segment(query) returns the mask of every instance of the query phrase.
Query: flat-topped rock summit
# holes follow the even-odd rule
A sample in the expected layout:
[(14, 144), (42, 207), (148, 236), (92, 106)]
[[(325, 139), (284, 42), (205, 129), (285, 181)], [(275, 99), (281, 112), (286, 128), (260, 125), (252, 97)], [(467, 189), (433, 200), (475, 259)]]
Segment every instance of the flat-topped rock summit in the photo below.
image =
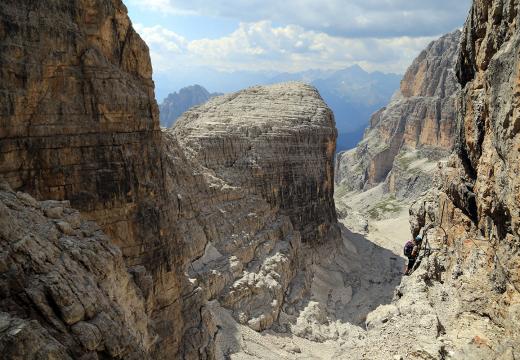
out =
[(333, 161), (337, 133), (333, 115), (314, 87), (299, 82), (291, 82), (273, 85), (253, 87), (233, 94), (220, 96), (188, 111), (180, 117), (172, 130), (190, 157), (213, 171), (234, 186), (244, 186), (261, 195), (273, 206), (278, 207), (291, 218), (292, 222), (301, 233), (304, 241), (315, 241), (324, 237), (336, 218), (333, 202)]
[[(219, 96), (210, 100), (206, 103), (191, 109), (183, 114), (175, 126), (176, 131), (180, 132), (184, 129), (197, 129), (201, 132), (210, 134), (219, 130), (234, 131), (242, 131), (239, 126), (253, 127), (252, 138), (255, 133), (254, 126), (270, 127), (274, 129), (281, 129), (293, 126), (313, 126), (334, 127), (335, 123), (331, 111), (323, 101), (315, 87), (302, 82), (287, 82), (271, 85), (251, 87), (235, 93)], [(259, 134), (267, 132), (259, 130)], [(230, 127), (232, 123), (236, 127)]]

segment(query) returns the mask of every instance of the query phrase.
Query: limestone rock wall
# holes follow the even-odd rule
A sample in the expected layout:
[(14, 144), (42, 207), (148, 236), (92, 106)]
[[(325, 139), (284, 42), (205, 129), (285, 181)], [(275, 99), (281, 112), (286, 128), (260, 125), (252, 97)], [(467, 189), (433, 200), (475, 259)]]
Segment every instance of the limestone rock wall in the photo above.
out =
[(520, 37), (518, 31), (519, 1), (475, 1), (465, 27), (457, 71), (458, 78), (464, 86), (461, 118), (459, 122), (458, 145), (457, 151), (465, 170), (467, 179), (471, 183), (476, 200), (476, 209), (466, 206), (466, 211), (476, 217), (479, 229), (487, 236), (494, 231), (497, 238), (512, 241), (520, 235), (520, 189), (519, 136), (520, 124), (519, 101)]
[[(448, 172), (444, 189), (448, 203), (452, 204), (459, 216), (448, 220), (447, 226), (459, 224), (462, 220), (470, 224), (453, 237), (453, 244), (460, 248), (461, 257), (466, 260), (475, 249), (474, 243), (462, 245), (460, 240), (466, 238), (484, 241), (484, 247), (488, 249), (484, 269), (489, 277), (490, 286), (495, 290), (489, 301), (482, 304), (489, 310), (493, 320), (500, 324), (517, 341), (518, 323), (515, 316), (520, 298), (519, 248), (520, 230), (520, 147), (519, 85), (520, 73), (520, 34), (518, 30), (520, 18), (520, 1), (475, 1), (464, 29), (462, 45), (457, 68), (457, 75), (463, 87), (462, 109), (458, 124), (458, 138), (457, 157)], [(497, 308), (494, 302), (503, 305)]]
[[(454, 71), (461, 31), (455, 31), (431, 43), (414, 61), (403, 77), (400, 90), (394, 96), (390, 104), (373, 115), (363, 140), (359, 144), (357, 148), (338, 155), (336, 162), (336, 183), (341, 184), (349, 190), (358, 190), (367, 189), (386, 181), (389, 192), (394, 192), (402, 188), (427, 189), (429, 184), (420, 184), (421, 180), (416, 176), (408, 177), (409, 169), (402, 167), (403, 161), (398, 161), (407, 152), (416, 152), (414, 161), (422, 158), (429, 162), (435, 161), (439, 158), (448, 154), (454, 144), (455, 132), (456, 102), (459, 88)], [(387, 179), (390, 173), (394, 178)], [(418, 176), (421, 169), (416, 170)]]
[(143, 295), (128, 272), (121, 252), (95, 223), (84, 221), (78, 211), (71, 209), (69, 201), (49, 201), (39, 202), (26, 193), (14, 193), (4, 182), (0, 186), (0, 327), (0, 347), (4, 359), (52, 359), (107, 358), (146, 359), (154, 340), (154, 332), (149, 328)]
[(461, 98), (462, 107), (457, 123), (456, 153), (442, 170), (440, 191), (435, 191), (412, 208), (412, 230), (415, 234), (424, 226), (433, 226), (431, 231), (440, 235), (439, 242), (433, 245), (446, 250), (436, 254), (429, 260), (431, 276), (425, 276), (432, 286), (439, 286), (446, 294), (446, 301), (454, 305), (449, 314), (438, 313), (455, 358), (516, 358), (520, 356), (518, 349), (519, 343), (520, 275), (519, 228), (520, 202), (519, 163), (520, 145), (519, 125), (520, 33), (518, 27), (520, 20), (520, 1), (487, 1), (475, 0), (464, 28), (461, 49), (457, 66), (457, 76), (463, 87)]
[(327, 241), (336, 241), (339, 235), (333, 199), (332, 165), (336, 136), (332, 113), (313, 87), (298, 83), (289, 83), (248, 89), (234, 94), (218, 97), (183, 114), (172, 129), (164, 131), (168, 190), (172, 190), (171, 198), (176, 199), (180, 212), (188, 215), (177, 220), (177, 227), (182, 238), (186, 241), (183, 245), (184, 268), (206, 301), (213, 301), (230, 310), (237, 321), (256, 330), (266, 330), (277, 320), (293, 282), (298, 272), (312, 276), (306, 267), (307, 260), (302, 258), (302, 240), (308, 247)]
[[(88, 357), (113, 358), (194, 359), (215, 357), (215, 341), (218, 331), (207, 304), (215, 300), (241, 322), (256, 330), (268, 329), (277, 318), (296, 273), (302, 269), (300, 250), (302, 239), (310, 244), (332, 237), (337, 230), (333, 198), (333, 158), (336, 135), (332, 114), (312, 87), (295, 84), (252, 89), (221, 99), (198, 111), (200, 129), (184, 125), (172, 130), (160, 131), (148, 49), (132, 28), (121, 0), (3, 1), (0, 7), (0, 175), (16, 191), (26, 192), (38, 199), (58, 201), (56, 207), (65, 207), (63, 222), (47, 219), (38, 208), (20, 212), (28, 218), (9, 234), (1, 234), (2, 256), (8, 256), (7, 267), (18, 266), (24, 259), (10, 256), (20, 237), (26, 259), (24, 268), (12, 274), (2, 267), (0, 287), (11, 294), (12, 301), (1, 301), (1, 351), (15, 351), (18, 356), (49, 353), (59, 359)], [(70, 210), (67, 201), (86, 218), (95, 221), (105, 233), (91, 239), (76, 222), (68, 227)], [(34, 221), (59, 230), (34, 229), (38, 241), (24, 237)], [(24, 284), (13, 284), (14, 278), (28, 279)], [(19, 338), (10, 336), (20, 328), (24, 329)], [(107, 236), (113, 245), (105, 244)]]
[(72, 205), (100, 223), (120, 246), (124, 244), (125, 255), (135, 257), (136, 264), (142, 255), (138, 244), (147, 234), (143, 224), (158, 223), (156, 217), (145, 204), (160, 192), (160, 167), (158, 113), (154, 97), (151, 65), (146, 45), (132, 28), (122, 1), (78, 1), (47, 2), (17, 1), (2, 1), (1, 8), (0, 44), (2, 51), (0, 71), (2, 96), (0, 103), (1, 124), (0, 129), (0, 172), (14, 188), (27, 191), (45, 199), (69, 199)]
[(420, 233), (425, 237), (420, 265), (411, 276), (405, 277), (397, 289), (392, 304), (380, 307), (367, 317), (367, 336), (357, 345), (350, 345), (353, 349), (350, 355), (378, 359), (394, 358), (469, 359), (515, 359), (519, 357), (520, 331), (520, 300), (519, 159), (519, 128), (520, 31), (520, 2), (516, 0), (474, 0), (464, 28), (456, 68), (457, 77), (462, 87), (457, 101), (460, 105), (455, 128), (455, 151), (439, 169), (438, 184), (410, 207), (411, 230), (414, 236)]
[(151, 65), (147, 46), (132, 28), (125, 6), (120, 0), (23, 1), (3, 1), (0, 5), (0, 120), (0, 174), (14, 189), (28, 192), (39, 199), (67, 200), (86, 217), (97, 222), (123, 253), (127, 266), (138, 275), (145, 288), (146, 310), (157, 338), (151, 351), (174, 353), (180, 348), (185, 318), (192, 318), (192, 313), (200, 313), (195, 306), (189, 313), (182, 313), (182, 291), (185, 281), (180, 273), (179, 258), (174, 255), (180, 246), (175, 236), (175, 224), (170, 222), (172, 205), (166, 197), (161, 150), (162, 142), (154, 91)]
[(334, 184), (333, 159), (337, 134), (332, 113), (312, 86), (296, 83), (290, 83), (261, 87), (254, 87), (241, 92), (216, 98), (201, 106), (188, 111), (179, 119), (174, 128), (180, 143), (188, 149), (189, 156), (234, 186), (244, 187), (250, 193), (260, 194), (267, 202), (289, 217), (305, 242), (314, 242), (324, 238), (336, 221), (333, 198)]
[[(174, 218), (177, 230), (176, 235), (183, 243), (179, 250), (182, 262), (181, 266), (190, 279), (190, 286), (183, 291), (201, 307), (208, 301), (215, 301), (232, 312), (238, 321), (256, 330), (268, 329), (276, 319), (284, 301), (285, 293), (299, 265), (299, 253), (301, 245), (301, 234), (295, 230), (289, 218), (280, 214), (278, 209), (271, 206), (259, 195), (239, 186), (234, 186), (197, 162), (189, 160), (185, 153), (191, 150), (180, 146), (175, 131), (167, 130), (164, 135), (165, 163), (169, 164), (166, 177), (171, 198), (175, 200), (179, 210), (178, 217)], [(193, 339), (201, 336), (200, 325), (206, 319), (194, 319), (189, 331), (184, 334), (187, 345)], [(217, 333), (215, 329), (206, 336), (208, 340)]]

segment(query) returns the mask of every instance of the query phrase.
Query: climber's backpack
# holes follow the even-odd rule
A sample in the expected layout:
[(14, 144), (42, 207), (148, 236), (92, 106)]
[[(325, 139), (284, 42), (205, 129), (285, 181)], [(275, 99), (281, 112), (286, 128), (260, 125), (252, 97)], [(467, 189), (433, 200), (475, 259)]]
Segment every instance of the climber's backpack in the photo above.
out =
[(415, 246), (413, 242), (411, 241), (409, 241), (405, 244), (404, 249), (404, 254), (406, 257), (410, 257), (412, 254), (414, 246)]

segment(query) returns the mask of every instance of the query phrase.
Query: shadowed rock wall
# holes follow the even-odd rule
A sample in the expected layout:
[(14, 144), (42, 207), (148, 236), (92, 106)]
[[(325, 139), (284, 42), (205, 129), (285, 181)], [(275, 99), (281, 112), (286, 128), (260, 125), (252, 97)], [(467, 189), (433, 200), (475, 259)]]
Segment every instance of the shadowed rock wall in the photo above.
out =
[(158, 336), (150, 350), (164, 351), (173, 354), (179, 349), (184, 329), (183, 317), (192, 318), (191, 312), (182, 316), (183, 277), (179, 274), (179, 258), (174, 255), (180, 247), (171, 218), (172, 205), (166, 196), (157, 105), (155, 101), (151, 65), (147, 46), (132, 28), (125, 6), (120, 0), (24, 1), (3, 1), (0, 5), (0, 120), (0, 173), (14, 189), (28, 192), (40, 199), (68, 200), (88, 218), (96, 221), (110, 237), (113, 243), (121, 248), (127, 264), (145, 288), (146, 310), (150, 320), (149, 325)]
[[(21, 297), (13, 297), (15, 304), (0, 303), (10, 327), (30, 323), (28, 336), (58, 342), (56, 358), (78, 358), (83, 355), (110, 358), (150, 357), (155, 359), (215, 357), (214, 337), (218, 330), (206, 306), (208, 301), (217, 300), (244, 323), (257, 330), (268, 328), (277, 318), (287, 290), (299, 266), (300, 238), (314, 243), (334, 234), (336, 220), (333, 199), (333, 159), (336, 133), (331, 113), (314, 89), (301, 85), (259, 88), (233, 95), (238, 99), (245, 96), (249, 102), (208, 117), (206, 121), (229, 125), (225, 132), (213, 133), (206, 123), (208, 136), (190, 128), (161, 132), (154, 95), (148, 48), (132, 28), (121, 0), (30, 1), (2, 1), (0, 7), (0, 174), (14, 190), (29, 193), (40, 200), (66, 200), (86, 218), (96, 221), (113, 243), (121, 249), (124, 265), (103, 252), (114, 247), (96, 246), (97, 237), (90, 248), (81, 248), (82, 234), (76, 227), (55, 239), (45, 231), (37, 232), (42, 247), (49, 247), (49, 264), (60, 264), (53, 251), (55, 246), (66, 256), (74, 257), (77, 249), (90, 252), (88, 257), (108, 260), (95, 269), (79, 263), (78, 276), (71, 278), (58, 301), (53, 295), (61, 290), (43, 282), (39, 304), (56, 312), (42, 319)], [(84, 289), (71, 296), (82, 277), (89, 277), (93, 286), (117, 275), (123, 283), (112, 282), (113, 289), (102, 289), (99, 299), (109, 298), (112, 305), (100, 305), (80, 317)], [(77, 322), (90, 322), (105, 311), (108, 323), (118, 327), (117, 331), (104, 330), (85, 340), (92, 327), (80, 325), (86, 334), (73, 333)], [(22, 236), (21, 226), (16, 236), (2, 235), (1, 245), (9, 251)], [(26, 346), (2, 333), (0, 341), (4, 350)], [(39, 247), (29, 246), (25, 251), (29, 259), (39, 259)], [(71, 277), (71, 267), (59, 269), (59, 283)], [(25, 281), (15, 289), (19, 292), (31, 292), (34, 284)], [(36, 272), (37, 260), (26, 262), (28, 274)], [(68, 236), (76, 236), (70, 248), (62, 244)], [(135, 306), (136, 321), (125, 313)], [(274, 100), (280, 113), (268, 110)], [(57, 227), (57, 222), (40, 220)], [(194, 154), (205, 154), (207, 160)]]

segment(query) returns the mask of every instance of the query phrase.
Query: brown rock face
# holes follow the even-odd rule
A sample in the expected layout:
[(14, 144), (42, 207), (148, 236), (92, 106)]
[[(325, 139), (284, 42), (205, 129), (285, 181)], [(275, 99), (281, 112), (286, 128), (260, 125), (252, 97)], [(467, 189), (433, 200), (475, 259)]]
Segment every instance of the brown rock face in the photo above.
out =
[[(10, 294), (10, 300), (0, 301), (0, 350), (21, 356), (45, 356), (57, 358), (116, 358), (191, 359), (219, 357), (214, 339), (219, 334), (208, 303), (228, 308), (236, 319), (256, 330), (269, 329), (278, 315), (302, 261), (300, 257), (301, 238), (312, 244), (336, 233), (336, 218), (333, 200), (333, 158), (336, 134), (332, 115), (314, 88), (296, 84), (253, 89), (220, 99), (197, 113), (199, 129), (189, 127), (195, 119), (184, 120), (185, 125), (164, 133), (160, 131), (147, 48), (132, 28), (124, 6), (119, 0), (33, 1), (2, 1), (0, 15), (0, 174), (14, 189), (30, 193), (38, 199), (67, 200), (88, 219), (95, 220), (122, 254), (104, 242), (104, 234), (92, 239), (81, 232), (77, 221), (67, 220), (73, 212), (67, 204), (54, 206), (41, 212), (21, 209), (20, 216), (28, 216), (12, 233), (1, 234), (0, 245), (8, 258), (1, 269), (0, 289)], [(52, 232), (32, 228), (32, 223), (56, 227)], [(6, 201), (16, 210), (19, 206), (9, 192)], [(24, 257), (18, 257), (18, 239), (24, 247)], [(5, 219), (15, 218), (16, 212), (10, 208)], [(18, 338), (9, 335), (23, 328)], [(12, 274), (5, 271), (17, 265)]]
[(487, 1), (475, 0), (465, 25), (457, 69), (457, 76), (463, 86), (461, 97), (462, 108), (459, 116), (456, 153), (443, 170), (441, 191), (419, 201), (412, 211), (412, 229), (416, 234), (422, 226), (432, 225), (434, 232), (445, 234), (443, 246), (447, 252), (434, 255), (434, 262), (438, 262), (436, 276), (445, 288), (457, 289), (448, 301), (458, 304), (443, 321), (448, 336), (454, 336), (455, 329), (470, 318), (471, 332), (464, 336), (452, 352), (457, 358), (519, 358), (520, 330), (518, 319), (520, 304), (520, 218), (520, 121), (520, 85), (520, 33), (518, 27), (520, 20), (520, 1)]
[(183, 286), (174, 251), (179, 245), (172, 234), (174, 225), (167, 221), (171, 207), (167, 199), (162, 167), (161, 138), (147, 46), (132, 28), (121, 0), (69, 1), (3, 1), (0, 5), (0, 87), (2, 95), (0, 99), (0, 173), (14, 189), (26, 191), (41, 199), (68, 200), (87, 217), (98, 222), (116, 245), (121, 247), (128, 266), (145, 266), (144, 278), (153, 277), (146, 301), (151, 324), (159, 336), (153, 348), (173, 354), (180, 346), (183, 330), (181, 290)]
[(100, 223), (137, 265), (145, 254), (140, 248), (150, 229), (157, 227), (159, 215), (149, 208), (161, 191), (160, 138), (148, 48), (131, 27), (124, 5), (119, 1), (84, 1), (34, 2), (28, 1), (3, 1), (0, 6), (2, 35), (0, 39), (2, 54), (0, 61), (0, 85), (3, 96), (0, 100), (1, 125), (0, 130), (0, 172), (14, 188), (30, 192), (41, 198), (68, 199), (72, 205)]
[[(458, 78), (463, 85), (462, 110), (460, 119), (457, 150), (458, 160), (454, 165), (458, 176), (446, 189), (450, 200), (470, 218), (482, 236), (499, 242), (498, 251), (503, 245), (517, 250), (520, 233), (520, 135), (519, 97), (520, 93), (520, 36), (518, 30), (520, 3), (516, 1), (475, 1), (465, 26), (457, 70)], [(518, 274), (510, 273), (514, 281), (518, 282)]]
[(342, 182), (351, 190), (359, 190), (369, 188), (386, 180), (391, 171), (394, 176), (387, 184), (392, 192), (398, 189), (415, 187), (424, 190), (428, 187), (427, 183), (418, 186), (415, 179), (413, 184), (403, 175), (409, 170), (400, 166), (403, 162), (398, 160), (407, 152), (418, 150), (418, 156), (434, 162), (447, 154), (454, 144), (456, 101), (459, 88), (456, 79), (454, 69), (457, 57), (460, 31), (456, 31), (433, 42), (414, 61), (403, 78), (400, 91), (395, 94), (389, 105), (373, 115), (363, 141), (354, 150), (338, 155), (336, 163), (336, 180), (338, 184)]
[(16, 189), (27, 191), (42, 199), (70, 200), (71, 204), (89, 218), (97, 221), (112, 239), (113, 243), (121, 247), (127, 264), (136, 275), (144, 293), (149, 325), (158, 336), (149, 350), (157, 358), (172, 356), (181, 350), (203, 353), (208, 333), (202, 325), (199, 337), (191, 339), (192, 348), (183, 345), (184, 329), (191, 326), (190, 322), (200, 320), (201, 307), (192, 297), (184, 297), (190, 287), (186, 278), (179, 273), (182, 262), (180, 255), (181, 241), (175, 230), (176, 204), (167, 199), (157, 107), (154, 98), (151, 68), (147, 47), (132, 28), (121, 0), (109, 1), (59, 1), (55, 2), (7, 1), (0, 5), (1, 34), (0, 81), (3, 96), (0, 100), (1, 125), (0, 156), (0, 174)]
[(14, 193), (3, 182), (0, 186), (0, 306), (0, 347), (4, 359), (77, 359), (83, 356), (94, 358), (102, 354), (107, 358), (146, 359), (153, 342), (154, 333), (150, 333), (142, 293), (126, 269), (120, 249), (110, 244), (109, 239), (96, 224), (82, 220), (78, 212), (70, 208), (69, 201), (52, 201), (38, 202), (25, 193)]
[(466, 24), (458, 66), (457, 75), (464, 86), (462, 116), (459, 129), (458, 153), (476, 195), (476, 209), (466, 209), (477, 217), (478, 225), (482, 232), (488, 235), (495, 230), (497, 236), (502, 239), (520, 236), (520, 176), (520, 150), (519, 146), (520, 114), (519, 109), (520, 83), (519, 36), (518, 31), (519, 1), (498, 1), (486, 2), (476, 1)]

